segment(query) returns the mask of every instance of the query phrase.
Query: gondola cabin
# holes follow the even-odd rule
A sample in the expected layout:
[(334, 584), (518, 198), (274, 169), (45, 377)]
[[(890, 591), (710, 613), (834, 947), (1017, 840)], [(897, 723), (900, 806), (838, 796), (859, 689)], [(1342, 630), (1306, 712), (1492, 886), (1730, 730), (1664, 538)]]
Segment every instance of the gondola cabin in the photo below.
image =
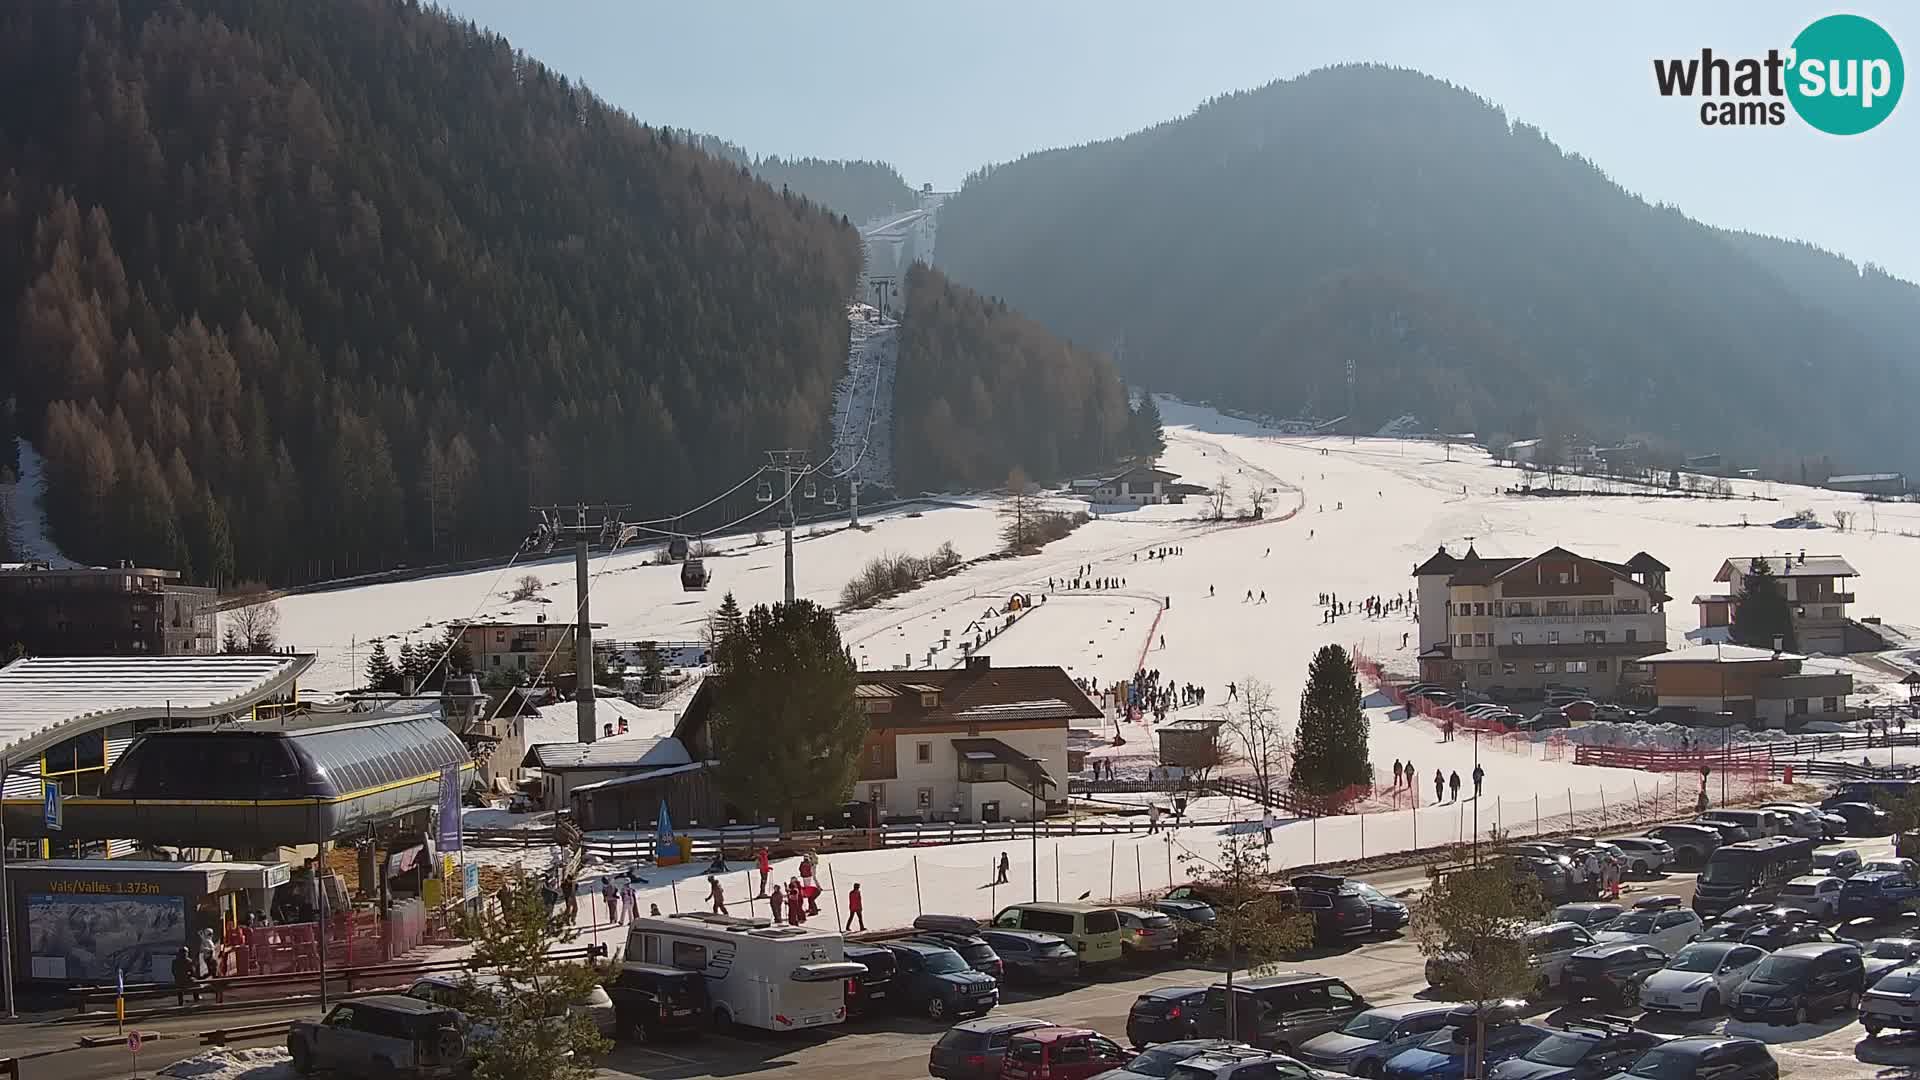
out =
[(705, 591), (710, 579), (710, 574), (701, 558), (688, 558), (681, 566), (681, 580), (684, 591)]

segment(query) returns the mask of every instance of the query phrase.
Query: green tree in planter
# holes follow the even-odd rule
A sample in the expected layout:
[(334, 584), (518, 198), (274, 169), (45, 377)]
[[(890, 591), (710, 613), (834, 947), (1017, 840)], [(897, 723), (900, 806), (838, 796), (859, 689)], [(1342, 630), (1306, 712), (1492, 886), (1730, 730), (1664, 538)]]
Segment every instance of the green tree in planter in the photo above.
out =
[(1295, 790), (1312, 794), (1329, 794), (1371, 779), (1372, 772), (1368, 756), (1368, 730), (1362, 707), (1356, 669), (1343, 647), (1329, 644), (1318, 650), (1310, 664), (1307, 683), (1301, 697), (1290, 783)]
[(716, 663), (725, 674), (716, 677), (710, 730), (717, 783), (734, 803), (789, 824), (803, 814), (824, 812), (844, 801), (853, 784), (868, 724), (854, 705), (855, 667), (842, 644), (832, 613), (803, 598), (792, 603), (755, 607), (744, 616), (737, 631), (728, 632), (717, 644)]

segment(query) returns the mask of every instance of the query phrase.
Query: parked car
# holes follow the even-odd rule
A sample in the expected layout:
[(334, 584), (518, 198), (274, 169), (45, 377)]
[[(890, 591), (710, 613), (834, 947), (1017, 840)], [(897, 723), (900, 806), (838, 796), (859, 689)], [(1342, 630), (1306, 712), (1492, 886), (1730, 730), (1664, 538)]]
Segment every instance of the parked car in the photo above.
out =
[(1004, 974), (1005, 968), (1004, 963), (989, 943), (976, 933), (930, 932), (922, 931), (908, 939), (946, 947), (959, 954), (973, 970), (1000, 979)]
[(1874, 837), (1888, 835), (1893, 831), (1890, 817), (1884, 809), (1867, 803), (1843, 802), (1824, 807), (1825, 811), (1839, 816), (1846, 821), (1846, 835), (1860, 837)]
[(1217, 913), (1212, 906), (1199, 900), (1185, 899), (1160, 898), (1151, 902), (1151, 907), (1176, 919), (1202, 926), (1210, 925), (1216, 921)]
[(1872, 940), (1863, 950), (1863, 966), (1865, 980), (1870, 987), (1877, 983), (1881, 977), (1898, 968), (1920, 960), (1920, 939), (1901, 937), (1889, 937)]
[(1094, 1075), (1126, 1065), (1134, 1057), (1112, 1040), (1092, 1029), (1073, 1027), (1053, 1026), (1022, 1031), (1013, 1035), (1003, 1058), (1000, 1075), (1003, 1080), (1089, 1080)]
[(1553, 910), (1549, 919), (1553, 922), (1570, 922), (1592, 930), (1596, 930), (1624, 913), (1626, 909), (1621, 904), (1606, 902), (1574, 902), (1560, 905)]
[(1308, 972), (1288, 972), (1237, 983), (1233, 986), (1234, 1016), (1229, 1024), (1227, 988), (1221, 983), (1209, 986), (1201, 1021), (1202, 1036), (1237, 1039), (1259, 1048), (1284, 1053), (1318, 1035), (1341, 1028), (1355, 1016), (1371, 1006), (1339, 978)]
[(1756, 1039), (1723, 1035), (1685, 1036), (1662, 1044), (1648, 1051), (1612, 1080), (1779, 1080), (1778, 1067), (1766, 1046)]
[(1773, 902), (1782, 907), (1799, 907), (1821, 921), (1839, 916), (1839, 891), (1846, 882), (1825, 874), (1808, 874), (1780, 886), (1780, 892)]
[(1514, 845), (1507, 850), (1515, 854), (1548, 859), (1555, 863), (1564, 875), (1566, 889), (1576, 892), (1585, 891), (1586, 874), (1579, 860), (1574, 859), (1572, 853), (1552, 844), (1536, 842)]
[(1859, 1017), (1869, 1036), (1876, 1036), (1886, 1028), (1902, 1031), (1920, 1030), (1920, 967), (1901, 967), (1884, 973), (1864, 993), (1860, 1007)]
[(1055, 934), (1068, 941), (1084, 964), (1098, 964), (1121, 960), (1123, 953), (1120, 919), (1111, 906), (1072, 902), (1058, 903), (1035, 902), (1014, 905), (1000, 910), (990, 924), (995, 929), (1023, 929)]
[(1733, 1002), (1732, 1013), (1740, 1020), (1799, 1025), (1824, 1012), (1843, 1009), (1850, 1014), (1857, 1008), (1865, 989), (1864, 969), (1859, 948), (1849, 942), (1794, 945), (1772, 953), (1750, 975)]
[(1651, 945), (1668, 954), (1676, 952), (1705, 928), (1699, 915), (1688, 908), (1674, 909), (1638, 909), (1624, 913), (1596, 930), (1593, 935), (1597, 944), (1643, 943)]
[(1688, 823), (1696, 826), (1713, 830), (1720, 836), (1722, 846), (1745, 841), (1752, 838), (1749, 830), (1746, 826), (1726, 821), (1697, 817)]
[(1770, 918), (1754, 926), (1740, 938), (1742, 943), (1753, 945), (1769, 952), (1795, 945), (1840, 941), (1836, 934), (1819, 924), (1808, 912), (1798, 908), (1776, 908)]
[(893, 1003), (892, 985), (896, 966), (894, 954), (883, 946), (867, 946), (849, 943), (844, 948), (844, 960), (862, 964), (867, 970), (865, 975), (857, 975), (847, 980), (845, 990), (845, 1002), (849, 1018), (873, 1013), (891, 1008)]
[(1057, 982), (1077, 976), (1080, 967), (1077, 954), (1064, 939), (1056, 935), (1038, 932), (988, 929), (981, 932), (980, 936), (997, 954), (1003, 965), (1003, 981), (1036, 983)]
[(1004, 1056), (1013, 1036), (1024, 1031), (1049, 1027), (1051, 1023), (1039, 1019), (1001, 1016), (964, 1021), (949, 1028), (930, 1050), (928, 1069), (930, 1075), (944, 1080), (995, 1080), (1000, 1074)]
[(1776, 898), (1776, 906), (1803, 909), (1822, 921), (1836, 917), (1844, 881), (1840, 878), (1823, 875), (1809, 875), (1794, 878), (1780, 888)]
[(1564, 1021), (1560, 1028), (1522, 1054), (1494, 1066), (1489, 1073), (1490, 1080), (1603, 1080), (1637, 1059), (1647, 1050), (1665, 1041), (1663, 1037), (1640, 1030), (1630, 1021), (1619, 1017), (1597, 1016)]
[(1286, 1055), (1244, 1047), (1230, 1047), (1195, 1055), (1176, 1065), (1168, 1080), (1319, 1080), (1308, 1066)]
[(1821, 873), (1845, 880), (1862, 869), (1862, 860), (1858, 851), (1850, 848), (1827, 851), (1818, 851), (1813, 854), (1813, 865), (1816, 873)]
[(1520, 730), (1529, 732), (1569, 728), (1571, 724), (1571, 718), (1567, 709), (1559, 707), (1550, 707), (1539, 711), (1515, 725)]
[(1170, 957), (1178, 950), (1181, 935), (1171, 916), (1158, 911), (1132, 907), (1114, 907), (1121, 924), (1123, 958), (1137, 962), (1162, 957)]
[[(638, 963), (625, 963), (605, 990), (613, 1005), (617, 1033), (648, 1043), (667, 1037), (695, 1035), (706, 1026), (709, 1009), (706, 981), (702, 972)], [(849, 992), (850, 1012), (853, 997)]]
[(413, 1080), (435, 1080), (465, 1076), (471, 1069), (465, 1016), (454, 1008), (418, 998), (391, 994), (356, 999), (335, 1006), (322, 1020), (294, 1020), (288, 1029), (287, 1044), (295, 1073), (303, 1076), (321, 1070), (347, 1076), (375, 1075)]
[(1913, 908), (1920, 895), (1920, 884), (1896, 871), (1864, 869), (1844, 881), (1839, 907), (1840, 917), (1848, 919), (1860, 917), (1885, 918), (1898, 915)]
[(1517, 880), (1532, 880), (1543, 898), (1553, 900), (1566, 896), (1571, 892), (1570, 867), (1562, 864), (1564, 857), (1552, 856), (1537, 852), (1518, 852), (1509, 850), (1507, 854)]
[(1190, 1040), (1199, 1037), (1208, 988), (1192, 986), (1156, 987), (1138, 996), (1128, 1011), (1126, 1032), (1129, 1042), (1137, 1048), (1161, 1043)]
[[(1535, 997), (1543, 997), (1563, 985), (1568, 960), (1581, 950), (1594, 946), (1595, 942), (1589, 931), (1577, 924), (1569, 922), (1557, 922), (1528, 930), (1528, 942), (1531, 967), (1535, 976)], [(1443, 953), (1428, 957), (1425, 966), (1425, 977), (1431, 986), (1443, 989), (1447, 986), (1456, 960), (1453, 954)]]
[(1309, 874), (1294, 877), (1290, 883), (1295, 888), (1299, 909), (1314, 916), (1316, 937), (1323, 941), (1335, 941), (1372, 934), (1372, 906), (1353, 883), (1338, 875)]
[(1623, 852), (1629, 873), (1643, 876), (1660, 873), (1676, 860), (1677, 855), (1674, 848), (1664, 841), (1649, 837), (1619, 837), (1608, 841)]
[[(1443, 1028), (1388, 1060), (1382, 1074), (1388, 1080), (1459, 1080), (1466, 1074), (1468, 1058), (1478, 1056), (1474, 1045), (1475, 1027), (1471, 1022), (1457, 1026)], [(1539, 1025), (1509, 1022), (1489, 1025), (1485, 1031), (1484, 1061), (1489, 1068), (1524, 1054), (1552, 1034), (1551, 1030)]]
[(1387, 895), (1368, 883), (1350, 880), (1349, 884), (1358, 892), (1369, 908), (1371, 916), (1371, 931), (1377, 935), (1395, 932), (1406, 926), (1410, 920), (1410, 909), (1406, 904)]
[[(408, 996), (466, 1012), (470, 1011), (467, 1000), (471, 993), (490, 993), (495, 980), (487, 976), (478, 977), (470, 990), (464, 977), (451, 975), (427, 975), (417, 979), (407, 992)], [(602, 986), (594, 985), (565, 1007), (567, 1016), (587, 1019), (602, 1036), (612, 1037), (617, 1031), (616, 1011), (612, 998)], [(482, 1042), (491, 1037), (491, 1031), (482, 1024), (469, 1031), (473, 1042)]]
[(1781, 815), (1787, 819), (1787, 831), (1792, 835), (1820, 839), (1825, 833), (1820, 810), (1802, 804), (1770, 803), (1758, 808), (1763, 811)]
[(1386, 1060), (1446, 1025), (1455, 1006), (1450, 1003), (1415, 1001), (1372, 1008), (1353, 1017), (1338, 1030), (1317, 1036), (1300, 1045), (1294, 1052), (1295, 1057), (1313, 1067), (1334, 1070), (1365, 1078), (1379, 1077)]
[(1239, 1045), (1225, 1040), (1205, 1039), (1187, 1039), (1155, 1045), (1140, 1052), (1122, 1067), (1099, 1074), (1095, 1080), (1167, 1080), (1176, 1065), (1200, 1054), (1230, 1048)]
[(1706, 860), (1724, 841), (1719, 831), (1704, 826), (1682, 823), (1658, 826), (1647, 831), (1645, 835), (1669, 845), (1674, 850), (1674, 866), (1696, 866), (1704, 864)]
[(1889, 871), (1899, 873), (1913, 880), (1920, 880), (1920, 864), (1913, 859), (1902, 857), (1886, 857), (1866, 861), (1862, 866), (1862, 871)]
[(1767, 954), (1756, 946), (1735, 942), (1696, 942), (1686, 946), (1668, 960), (1666, 965), (1642, 980), (1639, 1003), (1649, 1013), (1672, 1013), (1686, 1015), (1710, 1015), (1732, 1000), (1739, 987)]
[(999, 1001), (998, 982), (994, 977), (975, 970), (955, 950), (942, 945), (908, 940), (887, 942), (886, 947), (893, 952), (896, 966), (892, 990), (897, 1008), (921, 1013), (934, 1020), (989, 1012)]
[(1595, 998), (1609, 1003), (1629, 1006), (1638, 1001), (1641, 981), (1667, 964), (1668, 954), (1651, 944), (1630, 942), (1598, 945), (1577, 952), (1568, 959), (1561, 989), (1568, 999), (1576, 1003), (1587, 998)]

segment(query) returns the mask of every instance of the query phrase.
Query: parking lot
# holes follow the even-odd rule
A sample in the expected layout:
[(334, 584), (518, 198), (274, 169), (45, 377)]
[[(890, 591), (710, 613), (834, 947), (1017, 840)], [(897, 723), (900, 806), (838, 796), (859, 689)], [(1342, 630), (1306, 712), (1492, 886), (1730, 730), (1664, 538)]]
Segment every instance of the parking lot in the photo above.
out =
[[(862, 1019), (840, 1028), (798, 1036), (718, 1035), (654, 1048), (623, 1043), (603, 1062), (607, 1075), (676, 1080), (704, 1076), (734, 1076), (773, 1070), (794, 1078), (858, 1076), (862, 1080), (897, 1080), (925, 1076), (928, 1053), (943, 1028), (918, 1018), (885, 1016)], [(1816, 1080), (1920, 1076), (1920, 1036), (1885, 1036), (1871, 1041), (1852, 1015), (1824, 1017), (1797, 1029), (1734, 1022), (1723, 1015), (1699, 1020), (1645, 1017), (1646, 1029), (1672, 1035), (1728, 1031), (1769, 1042), (1785, 1078)], [(1124, 968), (1057, 990), (1009, 989), (995, 1015), (1022, 1016), (1094, 1028), (1123, 1040), (1128, 1007), (1141, 992), (1160, 986), (1209, 984), (1222, 978), (1218, 970), (1177, 967), (1150, 970)], [(1410, 937), (1402, 935), (1312, 956), (1292, 966), (1339, 977), (1373, 1004), (1442, 996), (1425, 985), (1424, 960)], [(1625, 899), (1670, 892), (1691, 900), (1693, 874), (1674, 873), (1651, 880), (1630, 882)], [(1838, 926), (1840, 935), (1864, 940), (1920, 932), (1920, 920)], [(1591, 1002), (1573, 1008), (1549, 1001), (1530, 1018), (1550, 1023), (1577, 1016), (1620, 1011)], [(1868, 859), (1892, 854), (1889, 839), (1854, 839), (1828, 847), (1853, 847)], [(1408, 877), (1397, 875), (1380, 883), (1392, 893), (1406, 887)]]

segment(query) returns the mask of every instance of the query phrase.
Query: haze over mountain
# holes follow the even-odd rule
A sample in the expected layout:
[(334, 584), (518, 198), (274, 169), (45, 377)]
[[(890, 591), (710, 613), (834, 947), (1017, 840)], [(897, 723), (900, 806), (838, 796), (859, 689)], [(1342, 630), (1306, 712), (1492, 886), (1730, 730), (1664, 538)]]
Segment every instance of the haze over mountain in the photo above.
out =
[(1279, 414), (1352, 415), (1361, 426), (1412, 411), (1442, 429), (1522, 436), (1557, 430), (1640, 437), (1689, 451), (1724, 450), (1757, 464), (1823, 455), (1852, 468), (1920, 464), (1907, 413), (1920, 381), (1911, 343), (1920, 318), (1920, 289), (1807, 246), (1713, 229), (1623, 192), (1602, 170), (1473, 94), (1412, 71), (1353, 64), (1211, 100), (1188, 116), (1116, 139), (1038, 153), (976, 173), (943, 208), (938, 261), (955, 278), (1004, 299), (1075, 341), (1124, 344), (1123, 373), (1157, 388)]
[(864, 160), (851, 161), (804, 158), (756, 157), (744, 148), (715, 136), (691, 132), (681, 132), (692, 144), (714, 156), (742, 165), (776, 189), (786, 187), (835, 212), (846, 215), (855, 226), (882, 215), (914, 208), (917, 195), (891, 164)]

